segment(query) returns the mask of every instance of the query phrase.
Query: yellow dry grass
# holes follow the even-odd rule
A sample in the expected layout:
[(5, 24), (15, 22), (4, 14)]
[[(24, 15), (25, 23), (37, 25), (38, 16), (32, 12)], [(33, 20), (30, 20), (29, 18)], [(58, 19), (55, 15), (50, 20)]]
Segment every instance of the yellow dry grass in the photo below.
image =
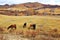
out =
[[(57, 17), (53, 16), (12, 16), (0, 15), (0, 27), (5, 27), (7, 29), (8, 26), (12, 24), (16, 24), (17, 26), (17, 30), (22, 30), (20, 29), (26, 30), (28, 28), (31, 23), (35, 23), (37, 26), (37, 28), (40, 28), (40, 25), (42, 25), (44, 29), (42, 30), (46, 30), (46, 31), (50, 29), (57, 28), (58, 28), (59, 31), (60, 29), (60, 16), (55, 16)], [(22, 28), (22, 27), (25, 22), (27, 23), (27, 28), (25, 29)]]
[[(48, 40), (52, 39), (48, 37), (52, 37), (52, 36), (50, 36), (50, 32), (47, 31), (56, 28), (58, 29), (58, 33), (60, 33), (60, 16), (6, 16), (6, 15), (0, 15), (0, 31), (1, 33), (21, 34), (24, 37), (28, 38), (29, 37), (30, 38), (30, 37), (33, 37), (33, 39), (40, 40), (41, 39), (44, 40), (45, 38), (46, 40), (48, 39)], [(29, 30), (27, 29), (31, 23), (35, 23), (37, 25), (37, 29), (36, 30)], [(11, 25), (11, 24), (16, 24), (17, 25), (17, 29), (16, 30), (6, 30), (9, 25)], [(27, 28), (22, 28), (23, 25), (25, 22), (27, 22)], [(10, 39), (13, 39), (13, 37), (12, 36), (14, 36), (14, 38), (16, 38), (15, 40), (19, 38), (16, 38), (14, 35), (11, 35), (11, 38)], [(40, 31), (41, 28), (42, 28), (43, 31)], [(10, 36), (10, 34), (6, 34)], [(45, 35), (46, 33), (48, 36)], [(56, 39), (56, 38), (53, 38), (53, 39)], [(4, 29), (3, 31), (2, 29)], [(54, 33), (52, 32), (52, 34)], [(44, 35), (44, 37), (42, 37)], [(34, 38), (33, 36), (35, 36)], [(46, 37), (48, 38), (46, 39)], [(42, 24), (42, 27), (41, 27)], [(18, 36), (19, 37), (20, 35)], [(3, 39), (3, 38), (0, 38)], [(42, 34), (44, 34), (42, 35)], [(2, 31), (1, 31), (2, 30)], [(2, 36), (2, 35), (1, 35)], [(39, 36), (38, 36), (39, 35)], [(4, 36), (3, 36), (4, 37)], [(6, 36), (7, 37), (7, 36)], [(6, 39), (6, 38), (5, 38)]]
[(52, 8), (53, 9), (49, 8), (45, 8), (45, 9), (36, 10), (40, 13), (45, 13), (43, 12), (50, 14), (52, 13), (53, 15), (53, 12), (50, 12), (50, 10), (53, 10), (54, 12), (54, 14), (60, 14), (60, 8), (54, 8), (56, 9)]

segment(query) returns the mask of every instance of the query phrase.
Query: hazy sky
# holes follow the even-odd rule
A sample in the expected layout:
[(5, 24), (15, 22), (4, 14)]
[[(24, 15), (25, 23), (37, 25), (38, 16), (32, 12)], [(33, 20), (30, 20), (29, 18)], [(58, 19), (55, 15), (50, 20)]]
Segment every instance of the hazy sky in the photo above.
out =
[(7, 4), (16, 4), (29, 2), (39, 2), (45, 4), (57, 5), (60, 5), (60, 0), (0, 0), (0, 5)]

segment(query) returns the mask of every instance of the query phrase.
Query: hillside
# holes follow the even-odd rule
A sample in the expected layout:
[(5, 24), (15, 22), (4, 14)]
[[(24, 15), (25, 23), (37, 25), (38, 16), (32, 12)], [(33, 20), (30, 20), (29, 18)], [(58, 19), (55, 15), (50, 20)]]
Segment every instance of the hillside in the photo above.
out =
[(60, 15), (60, 5), (49, 5), (43, 4), (36, 2), (31, 3), (33, 2), (27, 2), (29, 3), (16, 4), (10, 5), (6, 4), (4, 5), (0, 5), (0, 14), (8, 15), (21, 16), (25, 16), (38, 15)]

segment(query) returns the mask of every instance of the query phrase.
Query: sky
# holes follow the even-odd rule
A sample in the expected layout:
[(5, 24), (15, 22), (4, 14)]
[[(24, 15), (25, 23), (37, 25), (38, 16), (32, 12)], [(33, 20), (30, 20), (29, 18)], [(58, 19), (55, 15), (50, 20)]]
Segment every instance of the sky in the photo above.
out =
[(37, 2), (45, 4), (57, 5), (60, 5), (60, 0), (0, 0), (0, 5), (9, 4), (17, 4), (29, 2)]

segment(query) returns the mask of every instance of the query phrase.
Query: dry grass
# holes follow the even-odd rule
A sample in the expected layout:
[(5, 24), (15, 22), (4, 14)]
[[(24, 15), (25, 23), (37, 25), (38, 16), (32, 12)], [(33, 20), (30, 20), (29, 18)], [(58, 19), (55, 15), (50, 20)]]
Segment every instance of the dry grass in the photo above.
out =
[(53, 7), (52, 9), (50, 8), (44, 8), (46, 9), (41, 9), (36, 11), (41, 14), (45, 13), (50, 14), (60, 14), (60, 8), (56, 8), (54, 9), (54, 13), (49, 11), (53, 10)]
[[(27, 40), (40, 40), (41, 39), (41, 40), (56, 40), (57, 39), (58, 40), (59, 38), (58, 39), (57, 38), (55, 39), (54, 37), (51, 36), (51, 34), (49, 35), (49, 31), (55, 28), (57, 28), (58, 29), (58, 32), (57, 33), (60, 34), (60, 16), (58, 16), (56, 17), (56, 16), (5, 16), (5, 15), (0, 15), (0, 17), (1, 19), (0, 19), (0, 25), (1, 27), (0, 27), (0, 32), (3, 33), (0, 35), (1, 37), (0, 38), (1, 38), (1, 40), (9, 40), (9, 39), (3, 39), (4, 35), (7, 37), (10, 36), (10, 33), (12, 37), (13, 37), (12, 40), (13, 40), (13, 38), (15, 38), (16, 36), (19, 37), (20, 36), (24, 38), (27, 38)], [(7, 30), (7, 28), (9, 25), (11, 25), (11, 24), (16, 24), (17, 25), (17, 29), (15, 30), (13, 29), (12, 30)], [(31, 30), (31, 29), (28, 29), (29, 25), (32, 23), (35, 23), (37, 27), (36, 27), (36, 30)], [(27, 22), (27, 27), (25, 28), (22, 27), (24, 23)], [(16, 35), (15, 37), (13, 37), (14, 35)], [(21, 38), (18, 38), (16, 40)], [(8, 34), (8, 36), (6, 36)], [(18, 34), (19, 36), (17, 36)], [(53, 33), (53, 32), (52, 32)], [(5, 35), (6, 34), (6, 35)], [(12, 35), (13, 35), (13, 36)], [(21, 35), (22, 35), (22, 36)], [(29, 38), (29, 39), (28, 39)]]

